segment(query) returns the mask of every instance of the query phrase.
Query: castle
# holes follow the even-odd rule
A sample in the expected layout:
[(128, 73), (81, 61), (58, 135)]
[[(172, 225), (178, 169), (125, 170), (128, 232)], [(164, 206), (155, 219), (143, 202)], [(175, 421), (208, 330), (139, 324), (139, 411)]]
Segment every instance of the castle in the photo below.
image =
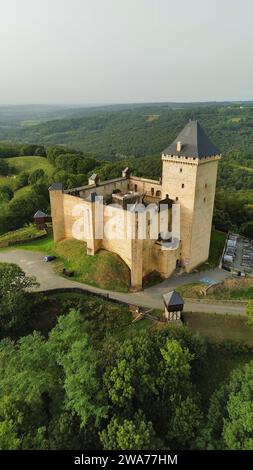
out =
[[(93, 255), (101, 248), (117, 254), (125, 261), (131, 272), (131, 287), (139, 291), (143, 285), (143, 280), (155, 272), (166, 278), (172, 275), (177, 268), (187, 272), (208, 259), (217, 173), (218, 161), (221, 157), (218, 148), (212, 144), (197, 120), (190, 120), (171, 145), (162, 152), (162, 176), (159, 181), (134, 176), (128, 167), (123, 171), (121, 177), (101, 182), (96, 174), (89, 177), (88, 185), (63, 191), (61, 183), (55, 183), (49, 188), (54, 239), (56, 241), (68, 238), (77, 238), (86, 242), (88, 255)], [(138, 237), (138, 215), (134, 209), (139, 204), (155, 207), (159, 213), (160, 207), (166, 208), (168, 219), (168, 230), (171, 230), (173, 206), (180, 207), (180, 238), (177, 243), (169, 243), (158, 235), (155, 239), (149, 236), (151, 221), (147, 222), (147, 237)], [(128, 237), (129, 224), (136, 228), (134, 236)], [(102, 203), (96, 204), (96, 198), (103, 196)], [(100, 226), (105, 227), (110, 227), (110, 235)], [(115, 230), (116, 237), (110, 236)], [(84, 219), (81, 212), (87, 214)]]

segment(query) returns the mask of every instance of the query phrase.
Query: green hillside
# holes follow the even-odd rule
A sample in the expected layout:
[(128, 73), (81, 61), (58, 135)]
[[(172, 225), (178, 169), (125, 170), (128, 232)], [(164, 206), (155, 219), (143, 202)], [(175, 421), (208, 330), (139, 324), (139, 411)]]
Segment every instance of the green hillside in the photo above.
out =
[(17, 173), (19, 173), (23, 171), (30, 173), (35, 170), (39, 169), (43, 169), (47, 174), (52, 174), (52, 173), (54, 169), (53, 167), (48, 161), (45, 157), (33, 156), (22, 156), (24, 157), (19, 157), (7, 158), (6, 161), (15, 169)]
[(0, 186), (4, 185), (8, 185), (15, 191), (15, 184), (17, 175), (23, 172), (30, 174), (34, 171), (40, 169), (44, 170), (45, 173), (50, 176), (54, 172), (54, 167), (50, 164), (46, 158), (37, 156), (24, 156), (20, 157), (16, 157), (6, 158), (5, 160), (13, 169), (13, 174), (6, 176), (0, 175)]
[(127, 156), (133, 155), (140, 156), (159, 154), (175, 136), (189, 118), (195, 117), (199, 120), (211, 138), (220, 147), (222, 152), (226, 153), (234, 149), (247, 154), (248, 158), (252, 158), (253, 134), (253, 104), (246, 104), (242, 106), (235, 104), (226, 105), (222, 104), (201, 106), (197, 104), (186, 107), (173, 105), (166, 104), (153, 104), (141, 105), (113, 112), (109, 107), (102, 110), (94, 110), (88, 115), (82, 114), (77, 118), (59, 119), (21, 128), (12, 133), (9, 137), (25, 142), (34, 142), (48, 145), (57, 144), (64, 144), (82, 151), (95, 157), (114, 159), (123, 154)]
[[(159, 179), (161, 172), (160, 152), (173, 140), (188, 120), (193, 117), (198, 119), (210, 138), (222, 151), (222, 159), (219, 164), (215, 206), (213, 223), (216, 228), (223, 231), (238, 231), (253, 240), (253, 103), (181, 104), (164, 103), (115, 107), (92, 108), (88, 112), (80, 109), (65, 119), (57, 119), (30, 126), (22, 124), (10, 133), (6, 130), (5, 137), (8, 141), (0, 142), (0, 159), (7, 162), (10, 166), (14, 165), (14, 174), (0, 174), (0, 186), (6, 184), (16, 191), (15, 197), (26, 194), (28, 189), (27, 184), (15, 184), (20, 174), (33, 172), (42, 169), (47, 177), (38, 191), (48, 200), (47, 189), (53, 180), (62, 182), (65, 188), (69, 188), (86, 184), (89, 173), (98, 172), (102, 180), (113, 178), (121, 175), (122, 168), (129, 166), (137, 176)], [(34, 157), (26, 157), (22, 155), (34, 155)], [(36, 156), (44, 154), (45, 158)]]

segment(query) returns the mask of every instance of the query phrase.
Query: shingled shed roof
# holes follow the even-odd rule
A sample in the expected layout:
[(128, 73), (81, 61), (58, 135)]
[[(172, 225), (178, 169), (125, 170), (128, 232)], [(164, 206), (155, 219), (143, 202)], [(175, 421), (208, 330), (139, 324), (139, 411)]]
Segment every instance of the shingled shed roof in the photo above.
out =
[(168, 310), (170, 310), (170, 308), (174, 308), (180, 306), (183, 308), (184, 302), (183, 298), (181, 296), (178, 292), (174, 291), (172, 291), (168, 293), (163, 295), (163, 300), (165, 305)]
[(39, 210), (34, 214), (34, 219), (39, 218), (48, 217), (47, 214), (46, 215), (43, 211)]
[[(201, 158), (220, 154), (220, 150), (209, 139), (197, 120), (190, 120), (171, 145), (170, 145), (161, 153), (168, 155), (184, 156)], [(179, 151), (177, 143), (181, 143), (181, 148)]]

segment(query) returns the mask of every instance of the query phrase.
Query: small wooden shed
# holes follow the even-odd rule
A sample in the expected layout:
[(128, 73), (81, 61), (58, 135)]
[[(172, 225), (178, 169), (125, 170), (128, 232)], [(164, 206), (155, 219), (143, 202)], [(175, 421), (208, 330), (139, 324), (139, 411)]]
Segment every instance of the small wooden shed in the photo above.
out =
[(166, 294), (163, 295), (163, 299), (165, 307), (165, 311), (164, 314), (167, 321), (177, 322), (181, 324), (181, 313), (183, 310), (184, 305), (184, 301), (180, 294), (179, 293), (175, 291), (171, 291)]
[(51, 216), (49, 216), (42, 211), (40, 210), (39, 210), (35, 213), (34, 218), (34, 219), (37, 229), (39, 230), (43, 230), (47, 227), (46, 223), (52, 221)]

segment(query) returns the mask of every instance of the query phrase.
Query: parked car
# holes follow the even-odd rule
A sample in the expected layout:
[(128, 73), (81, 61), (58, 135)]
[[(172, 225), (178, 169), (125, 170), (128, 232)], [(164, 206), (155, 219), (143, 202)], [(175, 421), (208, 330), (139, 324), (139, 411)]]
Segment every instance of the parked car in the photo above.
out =
[(56, 256), (52, 255), (47, 255), (49, 256), (45, 256), (43, 259), (43, 261), (48, 262), (50, 262), (56, 259)]

